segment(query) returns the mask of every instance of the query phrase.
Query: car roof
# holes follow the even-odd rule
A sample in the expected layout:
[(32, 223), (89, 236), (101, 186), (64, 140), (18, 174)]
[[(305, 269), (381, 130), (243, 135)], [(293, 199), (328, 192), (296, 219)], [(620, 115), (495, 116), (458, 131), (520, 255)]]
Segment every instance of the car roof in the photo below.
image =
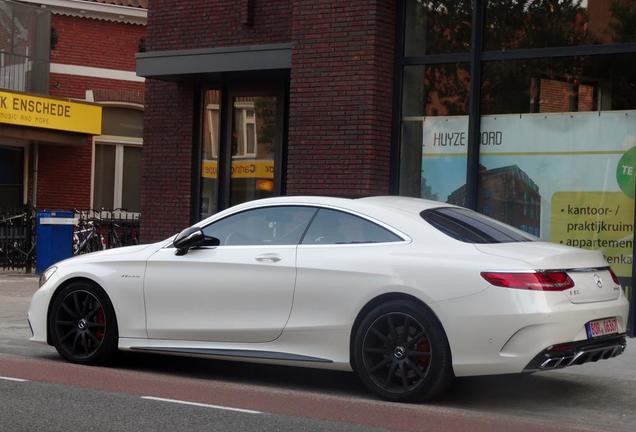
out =
[(431, 234), (427, 224), (423, 223), (420, 215), (422, 211), (433, 208), (446, 207), (457, 207), (450, 204), (418, 198), (397, 196), (374, 196), (354, 199), (348, 198), (320, 196), (295, 196), (291, 195), (253, 200), (228, 208), (209, 217), (195, 224), (201, 227), (232, 214), (259, 207), (274, 205), (304, 205), (329, 207), (359, 214), (373, 219), (393, 228), (411, 238), (418, 236), (418, 232), (427, 232), (431, 235), (444, 237), (442, 233), (434, 229)]
[(247, 207), (257, 206), (269, 204), (299, 204), (322, 205), (346, 208), (353, 210), (360, 209), (364, 207), (373, 207), (379, 210), (386, 209), (406, 211), (410, 213), (419, 213), (424, 210), (432, 208), (443, 207), (448, 207), (452, 205), (441, 202), (412, 197), (396, 196), (373, 196), (354, 199), (348, 198), (321, 196), (281, 196), (279, 197), (269, 198), (251, 201), (243, 204)]
[(362, 213), (382, 220), (391, 215), (401, 214), (409, 217), (418, 216), (422, 211), (432, 208), (455, 206), (441, 202), (410, 197), (394, 196), (376, 196), (353, 199), (349, 198), (318, 196), (281, 196), (277, 197), (249, 201), (230, 208), (221, 213), (231, 213), (256, 207), (267, 205), (311, 205), (333, 207)]

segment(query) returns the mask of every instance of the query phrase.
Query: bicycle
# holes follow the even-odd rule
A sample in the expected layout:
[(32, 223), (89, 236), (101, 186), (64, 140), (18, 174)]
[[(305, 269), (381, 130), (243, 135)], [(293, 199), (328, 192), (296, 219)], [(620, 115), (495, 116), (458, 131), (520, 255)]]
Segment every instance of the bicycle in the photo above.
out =
[(79, 221), (76, 229), (73, 234), (73, 255), (76, 255), (93, 252), (105, 249), (105, 241), (103, 236), (99, 233), (98, 228), (97, 217), (85, 222), (81, 220)]

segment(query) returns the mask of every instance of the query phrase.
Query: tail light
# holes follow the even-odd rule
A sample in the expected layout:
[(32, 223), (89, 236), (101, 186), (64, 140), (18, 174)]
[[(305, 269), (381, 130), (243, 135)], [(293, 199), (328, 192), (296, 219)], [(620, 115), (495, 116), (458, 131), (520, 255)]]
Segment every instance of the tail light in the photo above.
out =
[(517, 273), (487, 272), (482, 272), (481, 276), (490, 283), (495, 286), (509, 288), (542, 291), (562, 291), (574, 287), (574, 282), (566, 272), (556, 271), (552, 272), (539, 272)]
[(608, 267), (608, 270), (615, 284), (620, 285), (620, 283), (617, 276), (611, 268), (612, 267)]

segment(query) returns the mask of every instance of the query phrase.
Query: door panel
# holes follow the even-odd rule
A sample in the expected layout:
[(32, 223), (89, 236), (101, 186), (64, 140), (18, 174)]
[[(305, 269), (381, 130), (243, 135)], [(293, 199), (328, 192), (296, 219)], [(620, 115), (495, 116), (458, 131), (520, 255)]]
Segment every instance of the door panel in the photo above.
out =
[(162, 249), (150, 258), (146, 274), (145, 289), (148, 333), (150, 338), (207, 341), (242, 342), (266, 342), (276, 339), (281, 333), (291, 311), (295, 279), (296, 245), (221, 246), (214, 248), (192, 249), (184, 256), (176, 256), (173, 248)]

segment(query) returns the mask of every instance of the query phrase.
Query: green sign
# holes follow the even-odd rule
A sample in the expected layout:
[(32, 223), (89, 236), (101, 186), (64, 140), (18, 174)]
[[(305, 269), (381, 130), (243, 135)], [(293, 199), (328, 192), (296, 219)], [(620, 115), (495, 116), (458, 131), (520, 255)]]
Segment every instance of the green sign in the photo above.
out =
[(616, 173), (617, 182), (621, 190), (629, 197), (633, 199), (635, 197), (636, 159), (636, 147), (633, 147), (623, 155), (619, 161)]

